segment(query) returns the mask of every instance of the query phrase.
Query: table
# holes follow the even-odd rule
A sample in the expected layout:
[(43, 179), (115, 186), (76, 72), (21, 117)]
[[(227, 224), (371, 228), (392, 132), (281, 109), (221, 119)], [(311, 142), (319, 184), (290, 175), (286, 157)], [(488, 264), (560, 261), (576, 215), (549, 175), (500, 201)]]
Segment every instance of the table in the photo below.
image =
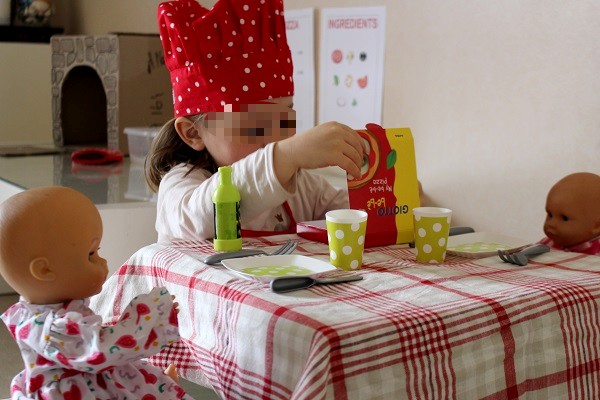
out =
[[(324, 399), (506, 399), (523, 398), (600, 399), (600, 257), (555, 251), (539, 256), (525, 268), (503, 263), (496, 257), (469, 259), (449, 255), (444, 265), (417, 264), (412, 249), (398, 245), (366, 249), (362, 281), (344, 284), (315, 286), (310, 289), (282, 294), (272, 293), (264, 283), (244, 279), (222, 267), (207, 266), (199, 260), (213, 251), (210, 241), (178, 243), (170, 247), (155, 244), (139, 250), (106, 283), (103, 292), (92, 300), (92, 306), (108, 320), (113, 320), (134, 295), (165, 285), (180, 303), (180, 328), (182, 340), (153, 358), (158, 365), (176, 364), (183, 377), (214, 388), (223, 398)], [(245, 247), (273, 248), (292, 238), (300, 243), (296, 252), (327, 260), (327, 246), (292, 235), (244, 240)]]

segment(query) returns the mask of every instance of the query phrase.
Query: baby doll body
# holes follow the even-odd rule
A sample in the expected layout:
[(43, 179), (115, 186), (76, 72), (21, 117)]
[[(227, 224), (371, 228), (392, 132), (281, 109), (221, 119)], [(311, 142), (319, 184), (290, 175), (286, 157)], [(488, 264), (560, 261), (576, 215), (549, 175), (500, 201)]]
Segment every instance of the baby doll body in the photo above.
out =
[(547, 216), (544, 225), (544, 232), (547, 236), (539, 242), (548, 245), (555, 249), (594, 255), (600, 255), (600, 176), (592, 173), (579, 172), (569, 175), (558, 181), (550, 190), (547, 197), (546, 207)]
[(554, 249), (559, 250), (571, 252), (575, 252), (584, 254), (595, 255), (600, 255), (600, 236), (593, 239), (573, 246), (567, 247), (563, 247), (557, 246), (549, 237), (545, 237), (539, 241), (540, 244), (544, 244)]
[(178, 306), (165, 289), (159, 288), (133, 299), (121, 318), (112, 326), (103, 326), (101, 318), (88, 307), (88, 298), (100, 292), (108, 274), (107, 261), (98, 254), (102, 233), (102, 221), (95, 205), (87, 197), (72, 189), (57, 186), (31, 189), (17, 194), (0, 203), (0, 275), (21, 296), (19, 302), (11, 307), (1, 316), (21, 351), (26, 368), (12, 380), (11, 391), (12, 399), (186, 399), (185, 392), (175, 383), (176, 375), (170, 368), (168, 376), (161, 370), (141, 360), (158, 352), (162, 348), (179, 339), (177, 319)]
[(74, 300), (64, 303), (44, 305), (32, 304), (22, 298), (1, 316), (20, 348), (26, 369), (14, 378), (11, 386), (12, 398), (54, 399), (58, 398), (133, 399), (178, 399), (187, 398), (182, 389), (167, 375), (141, 358), (153, 355), (163, 347), (179, 339), (176, 312), (171, 297), (165, 289), (157, 288), (148, 294), (139, 296), (132, 301), (114, 326), (102, 326), (101, 317), (93, 313), (88, 307), (88, 300)]

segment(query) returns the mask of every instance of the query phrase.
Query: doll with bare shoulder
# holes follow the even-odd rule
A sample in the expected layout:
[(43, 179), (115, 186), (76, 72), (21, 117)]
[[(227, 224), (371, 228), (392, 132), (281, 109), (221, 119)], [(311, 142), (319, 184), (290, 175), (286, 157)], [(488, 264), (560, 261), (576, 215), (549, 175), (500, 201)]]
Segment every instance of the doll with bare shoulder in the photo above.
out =
[(546, 205), (547, 216), (544, 225), (544, 232), (546, 237), (539, 242), (556, 249), (594, 255), (600, 255), (600, 176), (592, 173), (584, 172), (578, 172), (567, 176), (558, 181), (550, 190), (547, 196)]
[(177, 318), (178, 308), (171, 295), (163, 288), (156, 288), (149, 293), (133, 299), (113, 326), (104, 326), (100, 317), (88, 307), (89, 297), (99, 293), (108, 273), (106, 262), (98, 253), (102, 234), (102, 221), (94, 203), (76, 190), (55, 186), (32, 189), (15, 195), (0, 204), (0, 273), (5, 280), (20, 296), (19, 302), (10, 307), (1, 317), (19, 346), (25, 366), (24, 370), (13, 379), (11, 386), (11, 399), (190, 399), (177, 383), (178, 378), (173, 365), (164, 372), (142, 359), (157, 353), (165, 346), (179, 340)]

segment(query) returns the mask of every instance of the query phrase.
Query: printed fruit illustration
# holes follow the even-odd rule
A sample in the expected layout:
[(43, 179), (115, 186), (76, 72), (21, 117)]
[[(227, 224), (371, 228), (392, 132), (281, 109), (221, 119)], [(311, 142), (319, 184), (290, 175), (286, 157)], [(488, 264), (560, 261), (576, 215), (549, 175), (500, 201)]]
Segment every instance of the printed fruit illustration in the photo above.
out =
[(341, 62), (343, 58), (343, 54), (341, 50), (337, 49), (332, 52), (332, 58), (333, 62), (337, 64)]
[(350, 88), (352, 85), (353, 81), (353, 77), (351, 75), (347, 75), (344, 82), (346, 87)]
[(378, 143), (375, 137), (370, 132), (362, 130), (358, 130), (357, 132), (365, 143), (366, 147), (366, 155), (363, 156), (363, 162), (361, 168), (361, 177), (353, 180), (348, 180), (348, 188), (358, 188), (363, 186), (372, 179), (378, 167), (380, 160), (380, 151)]
[(367, 55), (366, 52), (361, 52), (359, 56), (360, 61), (365, 61), (367, 59)]
[(365, 88), (367, 86), (368, 82), (368, 77), (366, 75), (356, 81), (358, 82), (357, 83), (360, 88)]
[(349, 51), (346, 56), (347, 59), (349, 64), (351, 63), (354, 58), (354, 52), (350, 51)]

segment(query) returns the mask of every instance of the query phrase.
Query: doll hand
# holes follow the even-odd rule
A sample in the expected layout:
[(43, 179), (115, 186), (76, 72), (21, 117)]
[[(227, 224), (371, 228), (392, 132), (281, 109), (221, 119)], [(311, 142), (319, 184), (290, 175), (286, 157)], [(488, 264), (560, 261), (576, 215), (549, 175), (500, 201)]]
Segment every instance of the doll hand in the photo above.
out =
[(165, 371), (163, 372), (168, 376), (177, 384), (179, 384), (179, 376), (174, 365), (175, 364), (169, 364), (169, 365)]
[(310, 169), (332, 166), (339, 166), (352, 176), (361, 176), (360, 169), (363, 159), (363, 154), (366, 150), (360, 136), (352, 129), (345, 125), (335, 122), (327, 122), (302, 133), (276, 143), (275, 148), (275, 172), (282, 185), (288, 182), (296, 171), (301, 168)]
[(180, 313), (179, 312), (179, 306), (178, 302), (175, 301), (175, 296), (173, 295), (171, 295), (173, 302), (173, 309), (176, 314)]

